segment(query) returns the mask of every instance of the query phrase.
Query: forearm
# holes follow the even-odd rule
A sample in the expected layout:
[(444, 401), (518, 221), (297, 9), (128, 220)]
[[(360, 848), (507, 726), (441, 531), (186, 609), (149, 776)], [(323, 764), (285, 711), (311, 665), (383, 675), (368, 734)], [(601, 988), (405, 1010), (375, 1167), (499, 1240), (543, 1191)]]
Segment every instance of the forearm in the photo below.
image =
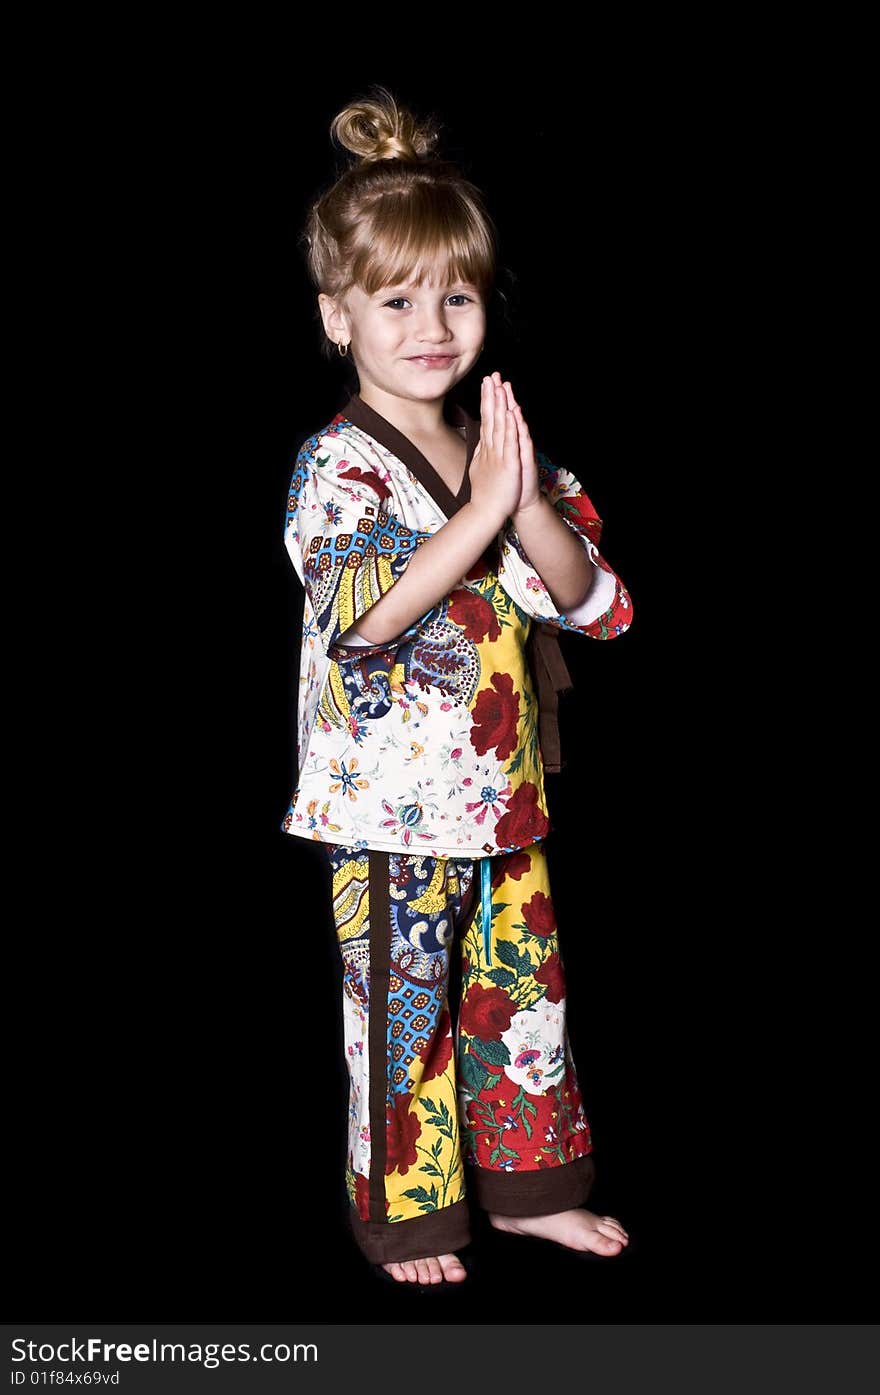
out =
[[(504, 521), (492, 514), (479, 510), (469, 500), (431, 537), (420, 545), (391, 589), (368, 609), (353, 628), (370, 644), (380, 644), (397, 636), (450, 592), (472, 567), (498, 533)], [(340, 639), (344, 645), (347, 641), (348, 631)]]
[(558, 612), (562, 614), (579, 606), (589, 594), (595, 575), (595, 568), (578, 536), (566, 523), (546, 496), (542, 493), (532, 505), (513, 514), (511, 520), (528, 558), (544, 583)]

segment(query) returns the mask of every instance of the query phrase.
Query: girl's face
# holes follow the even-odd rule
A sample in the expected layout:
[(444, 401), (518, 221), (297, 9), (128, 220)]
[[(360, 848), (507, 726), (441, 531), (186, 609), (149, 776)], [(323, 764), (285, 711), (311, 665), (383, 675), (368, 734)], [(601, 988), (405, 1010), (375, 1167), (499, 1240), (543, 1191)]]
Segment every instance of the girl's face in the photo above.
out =
[(371, 296), (355, 285), (349, 292), (345, 306), (336, 310), (327, 296), (318, 296), (328, 336), (338, 343), (349, 342), (362, 388), (368, 384), (392, 395), (429, 401), (444, 396), (469, 371), (478, 358), (486, 334), (486, 310), (482, 294), (473, 284), (448, 280), (445, 270), (439, 278), (432, 271), (421, 286), (408, 282), (390, 285)]

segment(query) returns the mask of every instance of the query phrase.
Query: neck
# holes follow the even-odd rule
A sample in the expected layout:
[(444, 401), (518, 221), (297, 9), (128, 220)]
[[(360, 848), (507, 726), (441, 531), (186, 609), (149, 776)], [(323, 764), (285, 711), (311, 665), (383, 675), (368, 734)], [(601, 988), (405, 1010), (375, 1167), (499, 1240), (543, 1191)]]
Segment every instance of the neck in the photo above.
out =
[(367, 382), (360, 387), (358, 394), (361, 400), (395, 426), (405, 435), (427, 437), (441, 435), (448, 425), (444, 416), (445, 396), (430, 400), (407, 398), (386, 392)]

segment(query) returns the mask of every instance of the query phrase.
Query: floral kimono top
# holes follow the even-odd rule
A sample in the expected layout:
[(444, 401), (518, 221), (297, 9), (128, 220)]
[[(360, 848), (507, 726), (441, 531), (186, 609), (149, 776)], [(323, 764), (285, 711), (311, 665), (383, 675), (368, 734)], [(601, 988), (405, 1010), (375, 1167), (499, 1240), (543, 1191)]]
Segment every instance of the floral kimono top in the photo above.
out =
[(404, 573), (411, 556), (470, 498), (469, 465), (479, 439), (480, 424), (448, 397), (444, 414), (467, 438), (467, 468), (456, 497), (414, 443), (355, 393), (325, 429), (306, 440), (297, 454), (283, 531), (286, 548), (305, 591), (298, 702), (298, 782), (280, 828), (289, 834), (362, 848), (479, 860), (531, 845), (550, 830), (544, 783), (544, 769), (559, 769), (556, 690), (572, 686), (555, 638), (563, 629), (596, 639), (610, 639), (630, 629), (633, 607), (626, 588), (597, 550), (603, 524), (575, 476), (536, 451), (541, 489), (583, 544), (597, 571), (590, 592), (580, 608), (560, 615), (508, 519), (493, 544), (451, 591), (392, 641), (381, 644), (358, 643), (357, 621)]

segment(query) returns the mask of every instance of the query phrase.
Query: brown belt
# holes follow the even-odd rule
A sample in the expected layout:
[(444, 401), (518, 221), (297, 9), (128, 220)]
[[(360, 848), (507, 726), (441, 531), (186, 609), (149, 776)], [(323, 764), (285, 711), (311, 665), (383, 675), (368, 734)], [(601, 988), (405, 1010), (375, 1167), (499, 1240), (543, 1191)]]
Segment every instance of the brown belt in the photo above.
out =
[(539, 706), (539, 735), (544, 767), (547, 772), (558, 772), (562, 769), (561, 746), (558, 719), (558, 696), (560, 692), (573, 689), (574, 685), (559, 646), (558, 632), (533, 620), (528, 642), (532, 669), (536, 687)]

